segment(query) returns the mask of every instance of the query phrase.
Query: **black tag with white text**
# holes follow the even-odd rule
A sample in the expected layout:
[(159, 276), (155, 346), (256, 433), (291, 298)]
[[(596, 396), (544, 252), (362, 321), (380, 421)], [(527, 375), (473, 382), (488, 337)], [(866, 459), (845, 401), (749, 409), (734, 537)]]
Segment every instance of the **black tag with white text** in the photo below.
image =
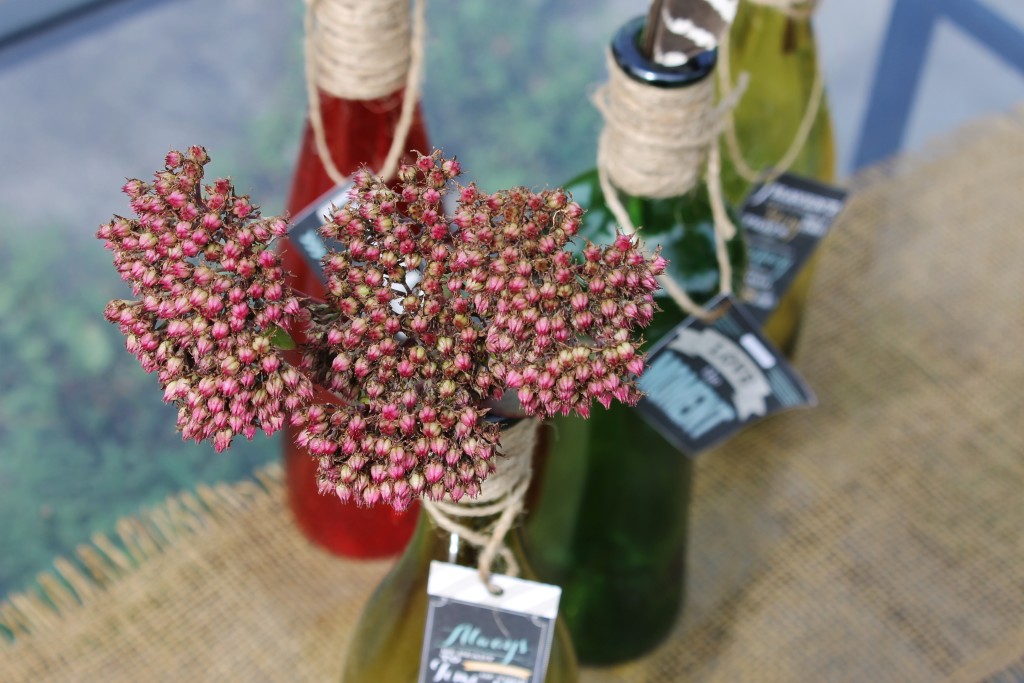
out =
[(491, 579), (501, 591), (499, 595), (492, 594), (483, 583), (477, 569), (433, 560), (428, 580), (428, 606), (418, 683), (543, 683), (549, 659), (561, 590), (557, 586), (500, 575), (492, 575)]
[(755, 189), (743, 204), (741, 215), (748, 249), (748, 267), (745, 275), (743, 298), (752, 316), (761, 324), (769, 317), (824, 237), (845, 204), (847, 191), (789, 174), (784, 175)]
[(758, 322), (754, 320), (744, 306), (731, 296), (720, 295), (706, 305), (712, 313), (709, 323), (693, 317), (687, 319), (651, 348), (639, 386), (644, 394), (636, 408), (657, 431), (686, 455), (693, 457), (727, 439), (746, 426), (782, 410), (814, 404), (815, 398), (810, 389), (777, 349), (761, 335)]

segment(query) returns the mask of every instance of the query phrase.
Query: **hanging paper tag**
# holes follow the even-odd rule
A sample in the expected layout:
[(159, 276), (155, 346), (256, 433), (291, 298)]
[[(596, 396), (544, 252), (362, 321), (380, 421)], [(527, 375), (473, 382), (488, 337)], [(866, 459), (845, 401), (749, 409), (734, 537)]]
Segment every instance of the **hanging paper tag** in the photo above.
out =
[(847, 194), (844, 190), (792, 175), (784, 174), (772, 182), (760, 186), (751, 193), (742, 207), (741, 216), (746, 236), (749, 262), (745, 277), (743, 298), (752, 316), (761, 324), (769, 317), (819, 244), (844, 206)]
[(733, 296), (720, 295), (706, 305), (712, 313), (709, 323), (693, 317), (687, 319), (651, 348), (639, 386), (644, 393), (637, 408), (654, 428), (686, 455), (693, 457), (728, 438), (746, 426), (777, 412), (790, 408), (813, 405), (815, 398), (810, 389), (780, 353), (761, 334), (758, 324)]
[(542, 683), (545, 677), (561, 592), (560, 587), (494, 574), (491, 579), (502, 591), (500, 595), (491, 594), (475, 569), (433, 560), (428, 580), (428, 604), (419, 683)]
[(322, 283), (325, 283), (322, 260), (330, 248), (338, 251), (340, 246), (332, 240), (326, 240), (319, 232), (319, 228), (330, 220), (332, 207), (340, 208), (349, 201), (349, 192), (354, 184), (350, 182), (344, 185), (335, 187), (321, 196), (293, 218), (288, 236), (292, 246), (297, 249), (309, 266), (317, 275)]

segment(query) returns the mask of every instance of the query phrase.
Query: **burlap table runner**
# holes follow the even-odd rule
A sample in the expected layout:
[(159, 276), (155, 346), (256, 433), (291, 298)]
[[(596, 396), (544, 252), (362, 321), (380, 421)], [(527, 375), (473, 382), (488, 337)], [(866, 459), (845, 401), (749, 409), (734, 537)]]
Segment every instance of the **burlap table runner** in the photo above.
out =
[[(583, 674), (589, 682), (731, 681), (992, 681), (1024, 678), (1024, 270), (1024, 115), (1024, 110), (973, 126), (925, 155), (869, 171), (856, 178), (853, 200), (826, 244), (798, 365), (820, 396), (820, 407), (773, 418), (699, 461), (690, 553), (689, 606), (671, 639), (642, 662)], [(58, 561), (56, 577), (40, 577), (45, 592), (14, 596), (0, 608), (0, 622), (18, 634), (13, 643), (0, 645), (0, 681), (336, 681), (346, 638), (368, 594), (388, 565), (336, 560), (306, 545), (283, 509), (279, 472), (275, 468), (253, 481), (185, 494), (120, 526), (123, 549), (100, 537), (74, 562)]]

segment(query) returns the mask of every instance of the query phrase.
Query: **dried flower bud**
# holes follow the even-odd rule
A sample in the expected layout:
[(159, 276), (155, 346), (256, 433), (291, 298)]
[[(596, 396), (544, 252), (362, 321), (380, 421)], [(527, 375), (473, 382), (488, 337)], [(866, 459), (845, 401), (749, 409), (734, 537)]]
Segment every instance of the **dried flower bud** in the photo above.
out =
[[(116, 218), (96, 232), (114, 256), (114, 264), (140, 300), (128, 306), (131, 315), (119, 315), (115, 322), (126, 336), (127, 346), (147, 371), (158, 371), (166, 399), (179, 407), (178, 426), (185, 438), (212, 440), (217, 451), (227, 448), (236, 434), (251, 438), (259, 428), (270, 434), (284, 424), (280, 400), (276, 409), (257, 411), (233, 402), (229, 412), (223, 399), (237, 394), (243, 384), (261, 391), (264, 386), (271, 387), (285, 361), (279, 352), (251, 341), (255, 333), (271, 332), (260, 321), (269, 303), (260, 294), (285, 288), (284, 273), (262, 253), (271, 253), (267, 231), (250, 229), (250, 222), (259, 220), (259, 210), (245, 197), (237, 197), (229, 181), (220, 179), (204, 189), (201, 184), (208, 156), (204, 148), (192, 145), (185, 153), (173, 150), (165, 156), (165, 170), (156, 173), (153, 185), (137, 180), (128, 180), (123, 189), (130, 198), (136, 219)], [(274, 392), (289, 405), (304, 404), (313, 392), (308, 381), (299, 380)], [(187, 387), (196, 387), (209, 399), (203, 404), (193, 400)], [(241, 368), (258, 363), (256, 372), (240, 374)], [(292, 314), (279, 316), (281, 324), (291, 324)], [(143, 267), (144, 262), (159, 264), (159, 269)], [(223, 351), (235, 347), (235, 355)], [(209, 393), (217, 386), (219, 395)]]

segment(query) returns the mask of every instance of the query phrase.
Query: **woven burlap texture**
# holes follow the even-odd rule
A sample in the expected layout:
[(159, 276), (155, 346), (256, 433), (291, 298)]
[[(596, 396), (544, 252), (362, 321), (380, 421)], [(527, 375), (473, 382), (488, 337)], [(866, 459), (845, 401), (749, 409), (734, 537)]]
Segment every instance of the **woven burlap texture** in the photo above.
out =
[[(686, 613), (670, 639), (643, 661), (582, 674), (587, 682), (736, 681), (984, 681), (1024, 666), (1024, 301), (1024, 110), (977, 124), (921, 155), (871, 170), (855, 178), (853, 199), (825, 244), (798, 366), (820, 397), (818, 408), (778, 415), (698, 460)], [(337, 681), (346, 640), (365, 600), (389, 563), (341, 561), (310, 547), (292, 526), (283, 504), (279, 470), (272, 468), (255, 481), (197, 491), (120, 525), (126, 551), (100, 537), (73, 562), (60, 561), (56, 569), (81, 595), (81, 602), (51, 576), (41, 580), (59, 615), (34, 592), (14, 597), (0, 608), (0, 621), (18, 634), (12, 643), (0, 646), (0, 679), (7, 681)]]

